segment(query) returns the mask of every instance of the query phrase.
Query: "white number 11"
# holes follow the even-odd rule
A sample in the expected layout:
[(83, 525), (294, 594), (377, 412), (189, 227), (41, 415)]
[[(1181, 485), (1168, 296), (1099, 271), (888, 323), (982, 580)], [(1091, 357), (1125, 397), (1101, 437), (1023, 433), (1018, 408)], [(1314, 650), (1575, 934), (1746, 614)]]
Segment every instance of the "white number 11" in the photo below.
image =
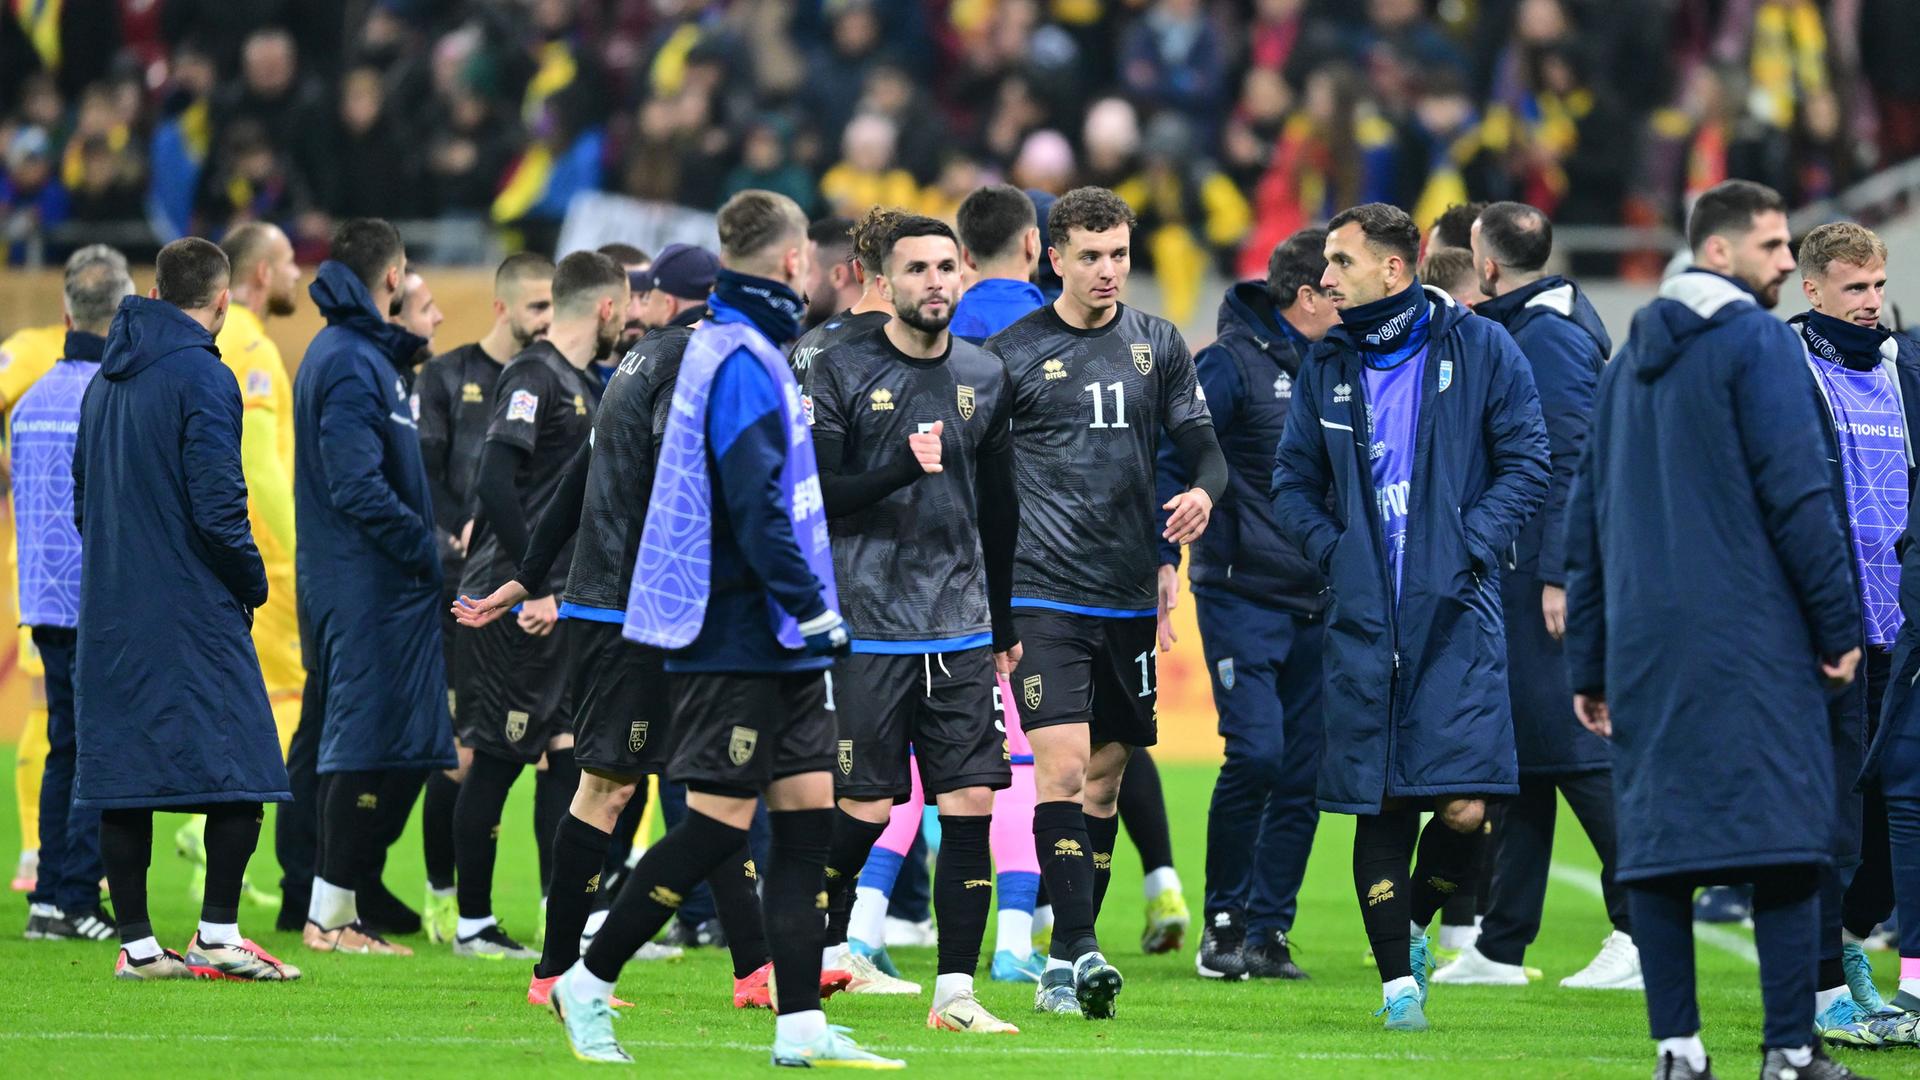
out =
[(1105, 389), (1114, 395), (1116, 419), (1111, 425), (1105, 420), (1103, 387), (1097, 381), (1082, 388), (1093, 395), (1093, 420), (1088, 427), (1095, 429), (1120, 429), (1129, 427), (1125, 417), (1125, 387), (1123, 382), (1116, 381), (1107, 385)]

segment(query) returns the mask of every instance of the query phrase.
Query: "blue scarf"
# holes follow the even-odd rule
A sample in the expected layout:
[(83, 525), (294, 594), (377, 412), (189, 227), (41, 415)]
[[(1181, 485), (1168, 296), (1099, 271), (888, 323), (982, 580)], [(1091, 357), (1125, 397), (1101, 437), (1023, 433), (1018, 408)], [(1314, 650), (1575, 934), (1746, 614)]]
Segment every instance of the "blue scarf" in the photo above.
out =
[(1342, 310), (1342, 327), (1354, 347), (1360, 351), (1367, 366), (1378, 369), (1394, 368), (1425, 348), (1430, 330), (1430, 302), (1417, 278), (1401, 292), (1358, 307)]
[(1865, 327), (1809, 310), (1802, 326), (1802, 334), (1810, 353), (1832, 363), (1858, 370), (1870, 370), (1882, 362), (1880, 349), (1891, 336), (1891, 331), (1877, 327)]
[(798, 339), (806, 306), (788, 285), (768, 279), (722, 269), (716, 277), (712, 295), (721, 305), (740, 313), (776, 345), (784, 346)]

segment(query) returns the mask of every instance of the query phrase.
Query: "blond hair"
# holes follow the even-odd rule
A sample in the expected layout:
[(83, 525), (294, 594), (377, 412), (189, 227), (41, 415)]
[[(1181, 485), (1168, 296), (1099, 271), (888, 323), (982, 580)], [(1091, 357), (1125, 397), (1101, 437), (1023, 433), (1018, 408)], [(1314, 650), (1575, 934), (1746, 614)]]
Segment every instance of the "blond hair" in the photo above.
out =
[(1878, 261), (1884, 263), (1888, 255), (1888, 248), (1882, 239), (1871, 230), (1855, 222), (1842, 221), (1819, 226), (1807, 234), (1800, 245), (1799, 264), (1803, 276), (1824, 277), (1830, 264), (1837, 261), (1863, 267)]

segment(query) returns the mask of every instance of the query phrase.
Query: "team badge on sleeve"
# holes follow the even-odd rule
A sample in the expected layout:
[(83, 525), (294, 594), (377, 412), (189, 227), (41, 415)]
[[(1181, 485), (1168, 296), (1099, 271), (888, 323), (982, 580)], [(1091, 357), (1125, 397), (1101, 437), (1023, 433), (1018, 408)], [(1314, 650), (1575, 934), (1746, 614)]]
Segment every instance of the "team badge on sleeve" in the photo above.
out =
[(957, 385), (957, 404), (958, 410), (963, 420), (970, 420), (975, 410), (975, 387), (964, 385)]
[(526, 390), (516, 390), (511, 395), (506, 417), (509, 421), (535, 422), (539, 401), (538, 395)]
[(1220, 660), (1216, 666), (1219, 682), (1223, 689), (1230, 691), (1234, 688), (1235, 682), (1234, 658), (1228, 657)]
[(1130, 346), (1133, 364), (1142, 375), (1147, 375), (1151, 373), (1153, 364), (1151, 345), (1143, 343), (1137, 343)]
[(1442, 360), (1439, 365), (1438, 378), (1438, 387), (1436, 392), (1443, 392), (1447, 390), (1453, 380), (1453, 360)]
[(266, 397), (271, 395), (272, 387), (271, 378), (266, 371), (256, 369), (248, 371), (246, 379), (246, 395), (250, 397)]

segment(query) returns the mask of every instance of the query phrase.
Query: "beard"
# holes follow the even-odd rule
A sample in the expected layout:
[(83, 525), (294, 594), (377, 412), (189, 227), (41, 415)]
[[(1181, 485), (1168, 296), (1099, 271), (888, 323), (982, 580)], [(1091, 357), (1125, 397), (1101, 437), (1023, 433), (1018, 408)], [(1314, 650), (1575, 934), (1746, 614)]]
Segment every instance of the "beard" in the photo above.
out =
[(510, 324), (510, 330), (516, 345), (516, 351), (524, 350), (537, 340), (544, 338), (546, 334), (546, 329), (532, 330), (518, 324)]
[(266, 308), (269, 315), (275, 317), (284, 317), (292, 315), (296, 309), (296, 296), (290, 294), (273, 294), (268, 296)]
[(616, 351), (622, 355), (632, 350), (645, 335), (647, 331), (644, 327), (637, 323), (628, 323), (623, 326), (618, 336), (615, 347)]
[(616, 345), (622, 341), (625, 328), (625, 321), (617, 321), (602, 325), (596, 338), (595, 362), (603, 362), (613, 356)]
[(807, 328), (811, 328), (825, 321), (836, 313), (834, 306), (836, 296), (831, 290), (822, 289), (817, 295), (812, 293), (805, 297), (806, 309), (803, 322)]
[(924, 305), (918, 305), (909, 309), (896, 308), (895, 313), (898, 318), (909, 327), (926, 334), (936, 334), (948, 328), (951, 319), (952, 307), (950, 303), (941, 314), (931, 315), (924, 313)]

